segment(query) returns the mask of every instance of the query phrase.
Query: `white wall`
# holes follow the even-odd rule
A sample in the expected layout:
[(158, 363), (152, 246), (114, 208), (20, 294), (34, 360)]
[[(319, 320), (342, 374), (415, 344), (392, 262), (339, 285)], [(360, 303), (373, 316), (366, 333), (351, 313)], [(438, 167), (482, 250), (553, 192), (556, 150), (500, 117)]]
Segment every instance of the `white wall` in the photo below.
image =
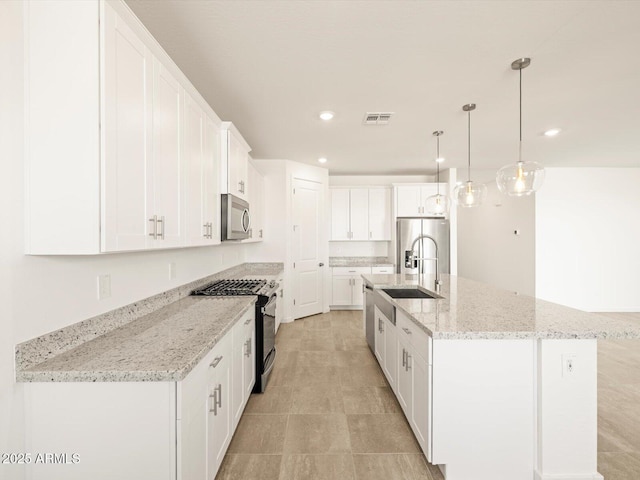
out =
[(640, 168), (547, 168), (544, 184), (536, 197), (536, 292), (540, 298), (589, 311), (640, 311), (640, 187)]
[[(484, 282), (505, 289), (529, 295), (535, 295), (535, 201), (533, 196), (518, 198), (508, 197), (500, 193), (494, 180), (496, 171), (475, 171), (472, 180), (487, 183), (488, 193), (485, 203), (476, 208), (451, 207), (457, 209), (457, 226), (458, 276)], [(515, 229), (520, 231), (519, 235), (514, 234)]]
[[(23, 174), (24, 164), (22, 142), (23, 133), (22, 42), (22, 1), (1, 1), (0, 6), (0, 62), (3, 72), (0, 77), (0, 157), (3, 166), (0, 181), (1, 218), (0, 223), (0, 452), (24, 452), (23, 388), (14, 381), (14, 358), (15, 344), (161, 292), (243, 262), (245, 250), (251, 245), (230, 245), (151, 252), (78, 257), (66, 256), (27, 256), (23, 255), (24, 227)], [(96, 276), (107, 273), (111, 275), (112, 298), (99, 301), (96, 297)], [(0, 479), (23, 479), (23, 472), (17, 467), (0, 465)], [(168, 269), (171, 262), (176, 264), (177, 279), (170, 280)]]

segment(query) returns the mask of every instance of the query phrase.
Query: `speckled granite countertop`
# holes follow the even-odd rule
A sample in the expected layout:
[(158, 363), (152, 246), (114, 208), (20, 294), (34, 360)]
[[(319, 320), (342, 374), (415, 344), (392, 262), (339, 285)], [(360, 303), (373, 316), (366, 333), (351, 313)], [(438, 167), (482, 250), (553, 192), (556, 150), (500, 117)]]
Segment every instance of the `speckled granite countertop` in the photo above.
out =
[(329, 267), (367, 267), (389, 265), (394, 265), (387, 257), (329, 257)]
[[(525, 295), (520, 295), (482, 283), (455, 276), (442, 275), (441, 299), (393, 299), (381, 291), (384, 297), (405, 313), (420, 327), (435, 339), (640, 339), (640, 324), (585, 312)], [(433, 293), (434, 279), (432, 275), (362, 275), (365, 282), (376, 289), (392, 287), (418, 286)]]
[(180, 381), (185, 377), (247, 310), (255, 304), (256, 296), (241, 297), (187, 297), (74, 348), (19, 373), (18, 380), (28, 382), (48, 381), (63, 382)]
[(57, 381), (175, 381), (183, 379), (217, 342), (256, 301), (256, 297), (219, 297), (215, 298), (189, 297), (190, 291), (217, 280), (233, 278), (260, 278), (276, 281), (283, 273), (283, 263), (245, 263), (94, 317), (79, 322), (16, 345), (16, 380), (20, 382)]

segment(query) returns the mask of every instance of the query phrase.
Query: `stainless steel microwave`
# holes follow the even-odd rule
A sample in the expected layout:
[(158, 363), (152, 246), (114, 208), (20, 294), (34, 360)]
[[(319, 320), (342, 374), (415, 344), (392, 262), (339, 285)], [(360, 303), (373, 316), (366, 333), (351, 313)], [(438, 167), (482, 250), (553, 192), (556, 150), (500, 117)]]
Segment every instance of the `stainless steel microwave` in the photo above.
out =
[(242, 199), (231, 194), (222, 194), (221, 203), (222, 207), (221, 216), (221, 222), (222, 230), (221, 235), (223, 241), (234, 240), (240, 240), (249, 238), (250, 220), (250, 216), (249, 203)]

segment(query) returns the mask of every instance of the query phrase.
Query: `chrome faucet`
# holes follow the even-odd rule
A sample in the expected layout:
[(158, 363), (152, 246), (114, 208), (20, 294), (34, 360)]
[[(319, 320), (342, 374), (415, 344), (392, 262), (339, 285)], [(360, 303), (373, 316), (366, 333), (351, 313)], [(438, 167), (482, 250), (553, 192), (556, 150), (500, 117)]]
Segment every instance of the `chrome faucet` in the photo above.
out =
[[(417, 268), (419, 262), (423, 262), (426, 260), (430, 260), (435, 261), (436, 274), (435, 285), (435, 289), (436, 293), (440, 293), (442, 283), (440, 279), (438, 245), (435, 239), (431, 236), (422, 234), (417, 237), (413, 242), (410, 250), (405, 251), (405, 268)], [(418, 257), (414, 252), (415, 245), (422, 239), (428, 239), (432, 241), (435, 247), (435, 257)], [(422, 268), (423, 272), (424, 274), (424, 268)]]

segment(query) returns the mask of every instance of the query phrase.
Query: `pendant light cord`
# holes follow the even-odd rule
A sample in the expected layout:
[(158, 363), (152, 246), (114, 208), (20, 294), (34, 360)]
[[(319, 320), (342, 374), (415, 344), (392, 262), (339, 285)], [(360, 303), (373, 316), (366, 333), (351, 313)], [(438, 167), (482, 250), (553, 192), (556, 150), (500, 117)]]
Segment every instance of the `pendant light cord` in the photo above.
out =
[(436, 160), (437, 168), (437, 176), (436, 180), (437, 186), (437, 194), (439, 197), (439, 161), (440, 157), (439, 142), (439, 136), (441, 135), (438, 135), (437, 138), (437, 156)]
[(470, 128), (470, 115), (471, 111), (470, 110), (466, 113), (468, 113), (468, 182), (470, 182), (471, 181), (470, 176), (470, 147), (471, 143)]
[(522, 67), (519, 70), (519, 157), (518, 155), (519, 162), (522, 162)]

